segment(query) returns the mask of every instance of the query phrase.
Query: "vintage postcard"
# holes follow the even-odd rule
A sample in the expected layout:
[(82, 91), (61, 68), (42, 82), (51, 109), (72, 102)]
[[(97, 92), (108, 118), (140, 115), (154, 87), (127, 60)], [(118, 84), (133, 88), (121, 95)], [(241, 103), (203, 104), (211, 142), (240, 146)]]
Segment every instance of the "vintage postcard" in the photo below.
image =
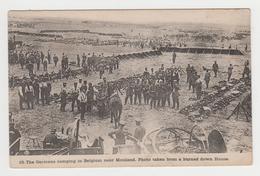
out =
[(246, 165), (252, 164), (252, 124), (251, 101), (251, 46), (250, 9), (177, 9), (159, 10), (55, 10), (47, 11), (12, 10), (8, 12), (9, 112), (9, 136), (10, 168), (79, 167), (172, 166)]

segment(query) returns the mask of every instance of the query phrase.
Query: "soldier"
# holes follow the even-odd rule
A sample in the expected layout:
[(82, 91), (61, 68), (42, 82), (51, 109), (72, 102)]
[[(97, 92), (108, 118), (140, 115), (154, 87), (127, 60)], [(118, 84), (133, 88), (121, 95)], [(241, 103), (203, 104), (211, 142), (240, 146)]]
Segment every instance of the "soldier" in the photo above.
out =
[(179, 87), (176, 83), (173, 88), (172, 95), (173, 104), (173, 108), (175, 108), (177, 104), (177, 111), (179, 108), (179, 95), (180, 97), (179, 90), (180, 88)]
[(81, 64), (82, 68), (86, 63), (87, 58), (85, 54), (86, 53), (83, 53), (82, 58), (82, 66)]
[[(74, 108), (76, 102), (77, 103), (77, 107), (79, 107), (78, 94), (79, 96), (79, 90), (77, 86), (78, 84), (76, 81), (74, 84), (74, 87), (71, 92), (72, 101), (71, 106), (71, 112), (74, 112)], [(79, 112), (79, 108), (77, 108), (78, 110)]]
[(25, 92), (26, 100), (28, 108), (29, 109), (33, 109), (34, 107), (34, 101), (33, 103), (34, 97), (34, 92), (33, 87), (31, 82), (28, 82), (26, 86), (25, 87)]
[(99, 71), (99, 76), (101, 80), (104, 73), (105, 69), (104, 71), (104, 66), (102, 66), (104, 65), (100, 66)]
[(18, 129), (15, 128), (15, 124), (13, 122), (9, 122), (9, 149), (10, 155), (16, 155), (17, 151), (18, 153), (20, 149), (20, 139), (21, 135)]
[(77, 56), (77, 66), (80, 67), (80, 57), (78, 53)]
[(40, 92), (42, 104), (44, 107), (45, 103), (46, 98), (45, 97), (46, 93), (45, 93), (47, 90), (47, 84), (45, 80), (45, 79), (39, 84), (40, 90), (41, 94)]
[(170, 83), (166, 83), (165, 86), (165, 97), (166, 95), (164, 105), (166, 104), (166, 101), (167, 103), (170, 108), (170, 96), (172, 92), (172, 87)]
[(127, 103), (128, 99), (129, 97), (130, 99), (130, 104), (132, 105), (134, 90), (134, 89), (131, 83), (132, 82), (129, 82), (127, 87), (126, 90), (125, 105)]
[(217, 63), (216, 60), (212, 66), (212, 69), (214, 73), (214, 76), (217, 77), (218, 70), (219, 68)]
[(200, 98), (201, 100), (202, 90), (202, 80), (201, 82), (200, 77), (198, 74), (198, 78), (195, 83), (196, 93), (198, 101)]
[(47, 134), (44, 139), (43, 142), (43, 148), (46, 149), (50, 149), (57, 148), (58, 146), (58, 139), (56, 135), (56, 129), (51, 129), (50, 134)]
[(153, 77), (154, 73), (154, 68), (151, 68), (151, 74)]
[(140, 142), (142, 142), (144, 135), (145, 137), (146, 132), (145, 128), (141, 125), (141, 121), (142, 122), (140, 118), (136, 118), (135, 120), (136, 122), (136, 126), (137, 126), (134, 132), (134, 137)]
[(46, 71), (47, 71), (47, 68), (48, 60), (46, 56), (43, 61), (43, 70)]
[(206, 85), (206, 87), (207, 89), (210, 81), (210, 79), (211, 76), (209, 70), (206, 70), (206, 72), (204, 78)]
[(51, 59), (50, 50), (48, 50), (47, 57), (48, 63), (50, 64), (51, 63)]
[(80, 78), (77, 85), (78, 89), (79, 90), (82, 86), (82, 79)]
[(196, 70), (195, 72), (194, 70), (191, 74), (189, 82), (189, 90), (190, 90), (192, 86), (192, 91), (194, 94), (195, 90), (195, 83), (198, 77)]
[(85, 120), (84, 117), (86, 105), (87, 99), (86, 93), (86, 89), (83, 87), (81, 87), (80, 90), (79, 94), (78, 99), (80, 103), (80, 115), (81, 113), (80, 117), (82, 121)]
[(175, 51), (173, 51), (172, 58), (172, 63), (175, 64), (176, 59), (176, 55)]
[(41, 70), (40, 69), (40, 67), (41, 61), (39, 56), (36, 57), (36, 61), (37, 71)]
[(81, 87), (86, 90), (84, 91), (87, 91), (87, 81), (85, 80), (84, 79), (83, 84)]
[(248, 59), (245, 63), (243, 72), (242, 77), (243, 78), (244, 78), (246, 74), (247, 78), (249, 78), (250, 71), (249, 66), (249, 62)]
[(134, 104), (137, 104), (137, 98), (139, 102), (139, 106), (141, 103), (141, 98), (142, 90), (142, 86), (139, 79), (138, 80), (137, 78), (136, 83), (134, 87)]
[(55, 55), (57, 54), (54, 54), (53, 59), (55, 67), (56, 67), (59, 59), (58, 60), (58, 56)]
[(21, 66), (22, 70), (23, 69), (25, 62), (25, 57), (22, 51), (20, 51), (19, 56), (19, 62)]
[(40, 87), (39, 84), (38, 79), (35, 79), (33, 83), (34, 94), (36, 102), (34, 103), (39, 104), (40, 91)]
[(144, 104), (149, 104), (149, 84), (147, 79), (143, 81), (142, 90), (143, 95), (144, 99)]
[(92, 83), (89, 83), (87, 94), (87, 112), (91, 112), (92, 110), (94, 98), (94, 89), (92, 85)]
[(156, 103), (157, 95), (155, 82), (152, 82), (151, 86), (150, 84), (149, 92), (149, 96), (151, 100), (150, 101), (150, 107), (152, 110), (153, 107), (156, 108)]
[[(119, 129), (115, 131), (109, 133), (108, 136), (110, 136), (113, 140), (114, 138), (115, 144), (114, 144), (115, 146), (122, 145), (126, 144), (126, 137), (130, 135), (127, 131), (124, 130), (124, 127), (126, 123), (124, 121), (120, 121), (119, 124)], [(118, 148), (113, 148), (113, 154), (116, 154), (118, 152)]]
[(23, 80), (21, 84), (18, 88), (19, 102), (20, 110), (21, 110), (25, 109), (23, 107), (23, 103), (25, 100), (25, 84)]
[(231, 63), (230, 66), (228, 68), (228, 80), (229, 82), (232, 74), (233, 68), (232, 64)]
[(143, 77), (146, 79), (148, 79), (150, 74), (149, 73), (147, 69), (147, 68), (146, 66), (143, 74)]
[(119, 69), (119, 58), (116, 58), (116, 68)]
[(41, 51), (40, 55), (41, 61), (41, 63), (43, 63), (44, 55), (42, 51)]
[(65, 112), (66, 103), (67, 99), (66, 101), (67, 97), (67, 89), (66, 85), (68, 84), (64, 83), (63, 82), (63, 86), (60, 93), (61, 101), (60, 111), (63, 112)]
[(45, 97), (46, 101), (46, 104), (49, 105), (50, 103), (50, 97), (52, 88), (51, 83), (49, 80), (46, 84), (47, 84), (47, 87), (45, 93), (46, 93)]
[(187, 84), (189, 82), (191, 75), (191, 70), (192, 72), (191, 67), (189, 63), (186, 69), (187, 77)]

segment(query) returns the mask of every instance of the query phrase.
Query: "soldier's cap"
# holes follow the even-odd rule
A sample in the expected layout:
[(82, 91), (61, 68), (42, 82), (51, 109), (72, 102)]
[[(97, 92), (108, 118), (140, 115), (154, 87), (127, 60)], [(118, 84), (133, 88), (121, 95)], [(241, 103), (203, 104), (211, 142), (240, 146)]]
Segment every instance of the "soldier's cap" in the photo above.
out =
[(53, 127), (50, 131), (51, 133), (55, 133), (56, 131), (55, 127), (54, 129)]
[(126, 125), (126, 121), (121, 120), (119, 123), (120, 125), (125, 126)]

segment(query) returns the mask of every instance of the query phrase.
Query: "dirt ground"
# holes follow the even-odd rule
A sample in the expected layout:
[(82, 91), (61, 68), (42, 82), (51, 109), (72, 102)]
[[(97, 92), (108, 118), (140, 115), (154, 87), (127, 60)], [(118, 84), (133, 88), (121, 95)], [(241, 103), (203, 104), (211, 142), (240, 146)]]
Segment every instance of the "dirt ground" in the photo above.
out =
[[(44, 136), (49, 133), (50, 128), (55, 128), (59, 131), (73, 121), (79, 114), (70, 112), (71, 104), (66, 105), (66, 112), (59, 112), (59, 104), (52, 104), (48, 106), (35, 106), (35, 110), (19, 110), (17, 88), (9, 90), (9, 109), (14, 115), (16, 126), (22, 133), (22, 148), (25, 149), (28, 141), (28, 136), (36, 136), (42, 141)], [(241, 120), (235, 120), (232, 117), (229, 121), (224, 119), (231, 114), (231, 113), (240, 100), (239, 98), (232, 102), (229, 106), (199, 123), (199, 126), (203, 127), (207, 133), (216, 128), (220, 130), (224, 137), (229, 152), (250, 152), (252, 149), (252, 124), (247, 122), (241, 116)], [(191, 128), (194, 124), (188, 117), (181, 114), (176, 110), (169, 107), (160, 108), (151, 110), (149, 105), (130, 105), (128, 104), (123, 106), (122, 118), (127, 122), (126, 127), (129, 132), (133, 133), (135, 126), (134, 118), (139, 117), (143, 120), (143, 124), (147, 133), (161, 127), (182, 127), (187, 129)], [(204, 75), (202, 65), (210, 69), (215, 59), (218, 63), (220, 68), (220, 75), (215, 79), (212, 72), (212, 78), (210, 84), (209, 92), (213, 90), (211, 87), (218, 84), (218, 81), (227, 79), (227, 67), (231, 62), (234, 67), (232, 78), (240, 78), (243, 70), (243, 65), (248, 56), (238, 56), (195, 54), (183, 54), (177, 53), (177, 57), (175, 66), (180, 66), (185, 70), (188, 63), (194, 66), (203, 79)], [(119, 69), (112, 74), (104, 73), (108, 80), (113, 80), (143, 72), (144, 67), (151, 68), (158, 69), (163, 64), (167, 67), (172, 67), (171, 58), (171, 53), (163, 53), (163, 55), (158, 57), (153, 57), (141, 59), (133, 59), (122, 61)], [(107, 134), (114, 130), (109, 118), (105, 119), (100, 119), (94, 114), (85, 114), (90, 124), (84, 123), (80, 123), (80, 136), (88, 136), (92, 140), (100, 135), (104, 140), (105, 154), (111, 154), (113, 145), (113, 140)], [(196, 96), (189, 90), (186, 81), (186, 74), (182, 74), (180, 84), (181, 88), (180, 93), (180, 108), (195, 102), (188, 99)], [(52, 83), (53, 93), (59, 93), (63, 81), (68, 83), (70, 88), (78, 79), (64, 80)], [(9, 72), (20, 76), (28, 72), (16, 66), (9, 66)], [(98, 73), (94, 73), (88, 77), (80, 76), (84, 79), (95, 84), (101, 81), (98, 77)], [(105, 47), (100, 47), (92, 50), (103, 52), (106, 48), (108, 54), (116, 52), (113, 48)], [(65, 51), (75, 54), (77, 51), (70, 49)], [(45, 47), (45, 51), (52, 45), (48, 42), (48, 47)], [(124, 101), (125, 94), (120, 97)], [(52, 64), (49, 69), (54, 69)], [(129, 53), (134, 49), (130, 48)], [(55, 47), (51, 47), (55, 52)], [(57, 45), (56, 47), (65, 47)], [(202, 88), (205, 89), (205, 83)]]

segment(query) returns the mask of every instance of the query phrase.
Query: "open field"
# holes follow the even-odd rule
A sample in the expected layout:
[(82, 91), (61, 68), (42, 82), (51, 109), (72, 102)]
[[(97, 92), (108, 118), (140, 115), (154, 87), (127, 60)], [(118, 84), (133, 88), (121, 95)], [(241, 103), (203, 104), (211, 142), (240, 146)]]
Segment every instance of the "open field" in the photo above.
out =
[[(149, 38), (151, 39), (155, 36), (159, 36), (162, 38), (167, 34), (166, 38), (172, 36), (172, 40), (183, 41), (189, 46), (221, 47), (224, 42), (226, 48), (230, 44), (242, 50), (247, 44), (250, 49), (250, 34), (247, 29), (239, 29), (240, 32), (246, 30), (246, 36), (242, 39), (229, 39), (221, 42), (221, 37), (226, 36), (234, 36), (237, 31), (230, 31), (231, 29), (227, 27), (223, 28), (212, 25), (202, 27), (194, 25), (174, 25), (156, 26), (136, 25), (97, 23), (91, 22), (87, 23), (75, 22), (60, 23), (52, 22), (43, 22), (39, 19), (33, 22), (34, 27), (22, 27), (24, 28), (11, 27), (10, 30), (16, 30), (34, 32), (38, 32), (45, 29), (64, 29), (68, 30), (77, 29), (88, 29), (92, 31), (99, 32), (109, 31), (111, 33), (118, 33), (122, 34), (129, 40), (133, 40)], [(176, 63), (173, 65), (171, 59), (173, 53), (164, 53), (161, 56), (138, 59), (121, 60), (119, 69), (110, 74), (106, 72), (104, 76), (110, 81), (140, 73), (143, 73), (145, 66), (150, 71), (151, 67), (157, 70), (163, 63), (166, 68), (175, 66), (180, 67), (185, 70), (188, 64), (193, 65), (198, 72), (202, 79), (205, 73), (202, 67), (211, 68), (215, 60), (219, 65), (219, 74), (217, 78), (213, 78), (213, 71), (209, 89), (207, 90), (203, 81), (203, 90), (207, 92), (214, 92), (213, 86), (217, 85), (220, 80), (227, 80), (227, 69), (230, 63), (234, 66), (232, 77), (237, 79), (241, 78), (245, 61), (250, 59), (250, 51), (246, 55), (240, 56), (205, 54), (189, 54), (177, 53)], [(26, 110), (20, 111), (17, 91), (16, 87), (9, 89), (9, 110), (13, 113), (16, 126), (20, 131), (22, 135), (21, 149), (26, 149), (28, 135), (33, 135), (43, 139), (45, 135), (49, 133), (50, 128), (55, 128), (59, 131), (80, 115), (75, 113), (70, 112), (71, 108), (69, 103), (66, 107), (66, 112), (60, 112), (59, 108), (60, 104), (52, 103), (48, 106), (36, 105), (34, 110)], [(36, 49), (45, 53), (50, 50), (51, 55), (56, 54), (60, 57), (64, 53), (69, 56), (70, 61), (76, 61), (76, 55), (84, 53), (104, 53), (105, 56), (115, 54), (130, 53), (149, 50), (149, 48), (139, 48), (135, 47), (110, 45), (106, 46), (95, 46), (82, 44), (74, 41), (81, 41), (84, 37), (88, 39), (112, 40), (114, 38), (110, 36), (102, 36), (90, 34), (66, 33), (61, 40), (54, 41), (53, 39), (17, 35), (15, 39), (20, 40)], [(213, 129), (218, 128), (223, 135), (229, 152), (252, 152), (252, 124), (242, 119), (238, 120), (231, 119), (227, 121), (225, 118), (230, 115), (237, 104), (241, 101), (241, 97), (239, 97), (224, 109), (215, 114), (211, 114), (208, 118), (198, 123), (208, 133)], [(195, 124), (186, 116), (181, 114), (176, 110), (170, 107), (163, 107), (151, 110), (149, 105), (132, 105), (126, 104), (123, 107), (122, 117), (127, 123), (126, 127), (132, 134), (135, 127), (135, 123), (134, 118), (139, 117), (143, 120), (143, 125), (148, 133), (158, 128), (165, 127), (177, 127), (190, 128)], [(109, 118), (101, 119), (94, 113), (85, 115), (90, 125), (85, 122), (80, 123), (80, 134), (83, 136), (89, 136), (92, 140), (100, 135), (104, 140), (105, 154), (111, 154), (113, 145), (113, 141), (107, 134), (114, 129)], [(189, 99), (197, 96), (188, 89), (186, 73), (181, 75), (180, 80), (180, 109), (197, 101)], [(52, 83), (52, 94), (59, 93), (63, 82), (67, 83), (68, 87), (73, 87), (73, 83), (78, 81), (79, 77), (95, 85), (100, 81), (98, 73), (92, 73), (87, 78), (83, 75), (79, 76), (75, 79), (64, 80)], [(22, 70), (19, 65), (9, 65), (9, 75), (14, 75), (20, 77), (29, 73), (26, 69)], [(213, 36), (214, 40), (207, 43), (200, 39), (194, 40), (194, 36), (199, 36), (204, 32)], [(48, 71), (57, 71), (61, 68), (60, 61), (55, 69), (53, 63), (48, 66)], [(181, 38), (172, 35), (180, 35), (185, 33), (190, 35)], [(123, 90), (123, 95), (119, 95), (123, 101), (126, 93)], [(43, 68), (35, 74), (43, 74)], [(78, 67), (72, 66), (72, 70)]]

